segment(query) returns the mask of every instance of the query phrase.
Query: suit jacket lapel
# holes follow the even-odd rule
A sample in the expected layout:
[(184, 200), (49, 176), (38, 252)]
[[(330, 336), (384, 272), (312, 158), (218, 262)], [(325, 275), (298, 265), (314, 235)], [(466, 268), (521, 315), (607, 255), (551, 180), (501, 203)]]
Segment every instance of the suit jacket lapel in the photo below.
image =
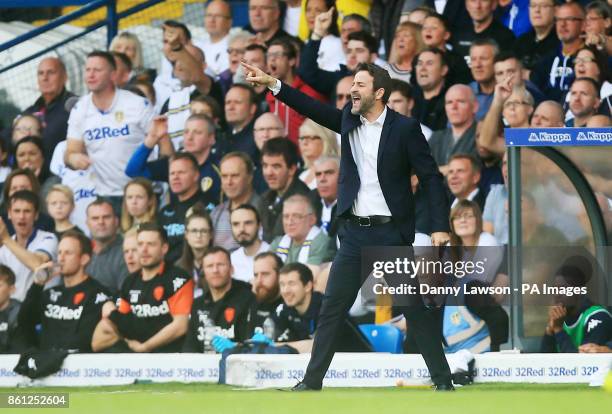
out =
[(378, 149), (377, 162), (377, 170), (382, 164), (382, 155), (387, 141), (390, 135), (391, 129), (391, 125), (395, 118), (395, 112), (388, 108), (387, 107), (387, 112), (381, 133), (381, 137)]

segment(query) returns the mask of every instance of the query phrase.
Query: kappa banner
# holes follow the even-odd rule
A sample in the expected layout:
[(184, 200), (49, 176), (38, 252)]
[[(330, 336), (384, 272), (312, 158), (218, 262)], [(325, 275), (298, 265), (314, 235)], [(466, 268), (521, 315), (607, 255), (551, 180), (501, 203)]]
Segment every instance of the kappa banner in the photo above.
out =
[(607, 146), (612, 146), (612, 128), (506, 128), (504, 131), (507, 146)]

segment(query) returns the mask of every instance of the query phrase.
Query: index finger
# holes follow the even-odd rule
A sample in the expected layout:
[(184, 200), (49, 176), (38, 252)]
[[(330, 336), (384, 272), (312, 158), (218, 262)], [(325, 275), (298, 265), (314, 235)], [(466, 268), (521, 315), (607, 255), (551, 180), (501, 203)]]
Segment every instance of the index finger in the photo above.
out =
[(242, 66), (249, 70), (254, 71), (258, 70), (258, 68), (254, 66), (249, 64), (243, 60), (241, 60), (240, 63)]

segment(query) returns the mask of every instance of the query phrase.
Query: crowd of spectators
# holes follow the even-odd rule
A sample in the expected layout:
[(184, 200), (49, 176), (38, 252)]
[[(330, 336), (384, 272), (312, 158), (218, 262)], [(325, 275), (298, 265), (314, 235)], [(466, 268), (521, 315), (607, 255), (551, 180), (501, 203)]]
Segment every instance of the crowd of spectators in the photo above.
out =
[[(20, 352), (29, 347), (75, 349), (82, 352), (219, 352), (254, 337), (304, 353), (310, 350), (329, 267), (340, 242), (337, 234), (344, 218), (335, 215), (341, 151), (352, 150), (339, 136), (277, 100), (269, 89), (246, 84), (241, 59), (322, 103), (341, 109), (351, 103), (354, 71), (360, 63), (373, 63), (387, 70), (392, 79), (388, 108), (418, 120), (448, 188), (452, 246), (503, 246), (508, 244), (508, 168), (503, 127), (609, 127), (612, 108), (609, 57), (612, 50), (612, 17), (609, 1), (506, 0), (373, 0), (369, 10), (358, 1), (336, 5), (334, 0), (249, 0), (249, 26), (233, 29), (231, 4), (221, 0), (208, 1), (203, 25), (208, 36), (195, 39), (187, 25), (172, 19), (163, 23), (163, 57), (157, 68), (144, 67), (139, 37), (127, 30), (118, 34), (107, 51), (95, 50), (87, 54), (83, 79), (90, 93), (76, 98), (65, 86), (69, 75), (60, 57), (43, 57), (37, 71), (39, 98), (15, 119), (0, 145), (0, 244), (0, 351)], [(612, 318), (606, 309), (589, 303), (569, 303), (552, 307), (544, 339), (546, 350), (597, 352), (612, 348)], [(467, 348), (479, 352), (496, 349), (507, 340), (508, 322), (502, 303), (491, 298), (483, 303), (449, 307), (440, 314), (448, 352), (462, 348), (450, 338), (462, 321), (482, 322)], [(417, 244), (428, 244), (428, 207), (419, 204), (419, 193), (427, 192), (413, 176), (413, 190), (416, 194)], [(560, 283), (581, 287), (590, 274), (582, 265), (565, 264), (556, 274)], [(378, 308), (357, 304), (350, 313), (361, 321), (374, 321)], [(551, 229), (545, 243), (571, 243), (561, 229)], [(602, 189), (602, 215), (610, 216), (612, 194)], [(573, 332), (575, 319), (585, 326), (598, 318), (587, 336)], [(495, 284), (505, 271), (503, 265), (488, 283)], [(533, 197), (522, 201), (535, 208)], [(542, 223), (535, 218), (532, 230)]]

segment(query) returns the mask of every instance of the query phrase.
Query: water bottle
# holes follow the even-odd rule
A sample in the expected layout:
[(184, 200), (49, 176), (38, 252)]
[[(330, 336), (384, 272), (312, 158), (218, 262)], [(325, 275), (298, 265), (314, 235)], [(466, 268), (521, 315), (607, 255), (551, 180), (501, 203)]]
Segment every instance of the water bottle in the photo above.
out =
[(271, 317), (267, 317), (264, 321), (263, 326), (263, 334), (267, 337), (273, 341), (275, 340), (275, 324), (272, 318)]
[(215, 326), (210, 318), (209, 318), (207, 314), (204, 318), (203, 324), (204, 336), (203, 340), (204, 346), (204, 353), (215, 353), (215, 351), (211, 344), (213, 338), (215, 333)]

